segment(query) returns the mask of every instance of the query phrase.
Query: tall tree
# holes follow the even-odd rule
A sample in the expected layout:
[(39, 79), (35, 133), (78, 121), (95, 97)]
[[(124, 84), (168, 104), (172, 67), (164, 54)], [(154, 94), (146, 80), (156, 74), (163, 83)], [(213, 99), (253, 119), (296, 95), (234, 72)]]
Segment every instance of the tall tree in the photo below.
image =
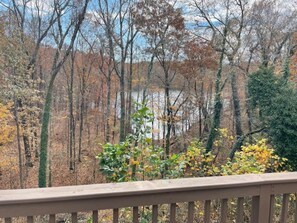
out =
[[(52, 31), (56, 45), (56, 49), (52, 63), (51, 68), (50, 79), (46, 90), (45, 97), (45, 102), (43, 112), (41, 133), (40, 148), (40, 153), (39, 180), (39, 187), (46, 187), (47, 158), (48, 138), (48, 131), (51, 109), (53, 89), (55, 80), (60, 70), (70, 54), (72, 49), (81, 25), (82, 25), (86, 12), (89, 0), (82, 1), (76, 6), (72, 5), (70, 0), (65, 1), (55, 1), (54, 5), (57, 21)], [(65, 44), (66, 44), (68, 40), (70, 41), (65, 48)], [(66, 21), (70, 21), (67, 23)]]
[[(207, 152), (211, 151), (213, 146), (214, 141), (217, 135), (217, 130), (220, 126), (221, 122), (222, 100), (221, 95), (225, 82), (222, 82), (223, 64), (227, 47), (228, 26), (230, 18), (230, 0), (225, 1), (221, 2), (210, 1), (206, 4), (204, 4), (204, 1), (194, 1), (197, 10), (198, 16), (201, 18), (202, 22), (198, 23), (204, 35), (198, 35), (202, 38), (211, 43), (220, 54), (218, 66), (215, 83), (215, 91), (214, 108), (211, 127), (209, 135), (207, 140), (206, 147)], [(205, 39), (205, 32), (207, 32), (210, 37)], [(215, 17), (215, 20), (211, 19)], [(204, 28), (206, 23), (206, 29)]]
[(109, 52), (111, 57), (114, 64), (114, 68), (115, 72), (119, 79), (120, 85), (120, 140), (121, 142), (125, 140), (126, 132), (126, 93), (125, 95), (126, 87), (126, 77), (127, 79), (126, 65), (129, 55), (129, 49), (135, 38), (138, 32), (132, 32), (133, 21), (130, 13), (134, 2), (133, 0), (120, 0), (117, 2), (113, 2), (106, 0), (98, 0), (98, 6), (97, 15), (98, 23), (102, 25), (105, 31), (106, 38), (108, 41)]
[(161, 81), (164, 88), (164, 95), (165, 99), (164, 108), (164, 113), (163, 118), (166, 124), (166, 134), (164, 140), (165, 152), (167, 158), (169, 155), (170, 141), (172, 130), (174, 112), (172, 100), (170, 93), (172, 83), (176, 76), (177, 70), (173, 68), (181, 53), (183, 41), (185, 36), (185, 32), (184, 19), (181, 13), (181, 10), (175, 8), (176, 1), (172, 2), (166, 0), (156, 1), (157, 0), (148, 1), (144, 0), (139, 2), (137, 6), (138, 11), (134, 13), (137, 28), (144, 34), (151, 48), (149, 50), (152, 54), (151, 60), (152, 59), (156, 58), (162, 69), (162, 75), (158, 75), (158, 77)]
[(281, 58), (284, 48), (289, 41), (292, 37), (296, 30), (296, 8), (292, 7), (294, 4), (293, 2), (291, 6), (287, 5), (285, 1), (273, 0), (274, 1), (264, 0), (254, 2), (254, 3), (249, 14), (249, 25), (252, 27), (251, 32), (253, 41), (257, 43), (257, 50), (254, 58), (257, 58), (260, 63), (268, 68), (268, 65), (273, 65)]
[(225, 82), (221, 83), (222, 70), (224, 57), (226, 57), (230, 66), (230, 72), (229, 72), (231, 81), (232, 97), (233, 108), (235, 123), (235, 134), (238, 138), (243, 134), (242, 125), (240, 97), (239, 96), (237, 82), (238, 71), (237, 66), (237, 61), (242, 43), (242, 36), (246, 23), (246, 17), (248, 9), (248, 1), (244, 0), (227, 0), (220, 2), (210, 1), (206, 4), (202, 1), (195, 0), (195, 4), (198, 14), (202, 21), (197, 22), (203, 32), (208, 32), (211, 38), (206, 38), (203, 35), (202, 38), (210, 42), (217, 51), (221, 53), (221, 56), (218, 69), (216, 82), (215, 103), (212, 125), (209, 137), (208, 138), (206, 147), (207, 151), (211, 151), (214, 140), (217, 134), (216, 132), (220, 125), (221, 114), (222, 107), (221, 94)]
[(101, 59), (98, 59), (98, 53), (94, 52), (95, 45), (95, 41), (91, 40), (90, 36), (86, 36), (81, 30), (78, 40), (78, 45), (82, 52), (78, 55), (78, 59), (76, 61), (76, 69), (78, 74), (79, 80), (79, 91), (80, 95), (79, 110), (79, 122), (78, 155), (78, 161), (81, 162), (81, 157), (83, 145), (82, 146), (83, 135), (83, 131), (85, 123), (86, 115), (86, 102), (88, 90), (89, 90), (92, 78), (91, 77), (93, 73), (98, 66), (97, 63), (100, 63)]

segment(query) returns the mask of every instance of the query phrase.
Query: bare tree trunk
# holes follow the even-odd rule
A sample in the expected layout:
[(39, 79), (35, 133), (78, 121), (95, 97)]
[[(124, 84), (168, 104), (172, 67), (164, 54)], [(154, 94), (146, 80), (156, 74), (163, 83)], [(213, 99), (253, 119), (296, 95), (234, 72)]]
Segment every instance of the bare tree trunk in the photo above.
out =
[(167, 115), (166, 117), (167, 121), (166, 138), (165, 149), (166, 159), (170, 158), (169, 157), (170, 149), (170, 141), (172, 125), (172, 112), (170, 98), (169, 80), (168, 72), (166, 72), (165, 75), (165, 81), (166, 85), (165, 88), (166, 106)]
[[(134, 42), (132, 41), (130, 45), (130, 53), (129, 70), (128, 87), (128, 101), (127, 110), (126, 127), (126, 134), (129, 133), (131, 133), (131, 119), (132, 101), (132, 88), (133, 70), (133, 58)], [(132, 39), (134, 34), (133, 25), (131, 25), (131, 26), (131, 37)]]
[(103, 129), (102, 128), (103, 135), (104, 140), (106, 137), (106, 122), (103, 120), (106, 120), (106, 115), (105, 106), (106, 108), (104, 98), (105, 98), (104, 95), (104, 87), (103, 82), (101, 82), (100, 93), (101, 91), (100, 95), (102, 95), (101, 102), (101, 115), (102, 113), (101, 117)]
[[(160, 138), (161, 128), (161, 122), (159, 118), (158, 121), (158, 142), (160, 142)], [(158, 89), (158, 104), (160, 107), (161, 103), (160, 96), (160, 92)]]
[(107, 100), (106, 117), (106, 134), (105, 143), (110, 142), (110, 133), (111, 135), (110, 128), (110, 120), (111, 104), (111, 71), (109, 71), (107, 81)]
[(231, 78), (231, 82), (232, 96), (233, 108), (235, 123), (235, 129), (236, 137), (238, 138), (243, 134), (241, 120), (241, 112), (240, 101), (238, 93), (237, 80), (236, 74), (233, 72), (232, 71)]
[(215, 94), (215, 101), (213, 117), (212, 124), (209, 136), (208, 137), (206, 145), (206, 152), (210, 152), (212, 150), (213, 144), (214, 141), (217, 135), (217, 130), (220, 126), (221, 117), (222, 103), (221, 97), (222, 85), (221, 87), (222, 72), (224, 56), (225, 52), (227, 31), (227, 27), (225, 27), (224, 30), (223, 38), (222, 51), (220, 57), (219, 65), (216, 77)]
[(74, 170), (75, 168), (75, 144), (75, 120), (73, 108), (73, 99), (74, 71), (74, 66), (75, 54), (76, 53), (72, 52), (71, 57), (71, 65), (70, 78), (68, 86), (68, 91), (69, 111), (69, 157), (69, 170)]
[(29, 133), (26, 132), (28, 128), (26, 126), (24, 129), (23, 137), (24, 151), (25, 149), (26, 164), (24, 164), (28, 167), (33, 167), (32, 158), (30, 146), (29, 138), (27, 134)]
[(53, 149), (52, 144), (52, 130), (53, 132), (52, 127), (52, 121), (50, 121), (49, 128), (50, 129), (49, 132), (49, 146), (48, 157), (49, 155), (48, 164), (48, 171), (49, 169), (48, 178), (48, 187), (52, 187), (52, 147)]
[(202, 117), (204, 102), (204, 82), (202, 82), (201, 85), (200, 93), (199, 98), (199, 138), (201, 141), (203, 136), (202, 132), (202, 128), (203, 116)]
[[(24, 148), (25, 154), (25, 161), (26, 159), (25, 166), (28, 167), (33, 167), (31, 151), (30, 147), (30, 143), (28, 133), (29, 130), (28, 123), (25, 116), (24, 115), (20, 115), (22, 116), (18, 119), (21, 121), (21, 126), (23, 131), (22, 135)], [(16, 101), (18, 109), (22, 110), (21, 111), (22, 113), (23, 109), (22, 99), (17, 99)]]
[(211, 82), (210, 81), (209, 86), (207, 92), (207, 97), (205, 101), (206, 101), (204, 105), (202, 110), (203, 114), (204, 123), (203, 128), (203, 136), (206, 133), (208, 133), (210, 128), (209, 122), (208, 122), (210, 118), (210, 110), (212, 106), (213, 92), (213, 83)]
[(153, 68), (155, 56), (156, 55), (152, 54), (148, 67), (146, 83), (145, 84), (143, 90), (142, 103), (144, 104), (146, 102), (147, 96), (147, 90), (151, 81)]
[(79, 132), (79, 137), (78, 154), (78, 161), (81, 162), (81, 158), (82, 144), (83, 133), (84, 125), (84, 119), (85, 101), (85, 80), (86, 79), (82, 78), (81, 82), (81, 95), (80, 110), (79, 108), (80, 112), (79, 115), (80, 119)]
[[(163, 103), (164, 101), (163, 108), (163, 113), (162, 128), (162, 132), (163, 144), (163, 148), (166, 148), (166, 124), (165, 124), (167, 119), (166, 114), (166, 96), (164, 92), (164, 98)], [(165, 153), (166, 155), (166, 150)], [(165, 155), (164, 158), (165, 160)]]
[[(151, 132), (152, 142), (154, 142), (154, 119), (152, 119), (152, 131)], [(154, 95), (152, 92), (151, 101), (151, 105), (152, 111), (153, 113), (155, 109), (154, 106)]]
[(125, 135), (126, 135), (125, 131), (126, 115), (125, 90), (125, 84), (124, 71), (124, 62), (122, 62), (123, 64), (121, 67), (122, 67), (123, 73), (120, 78), (120, 113), (120, 140), (118, 141), (122, 142), (125, 141)]
[(23, 167), (22, 160), (22, 152), (20, 140), (20, 130), (18, 114), (16, 102), (16, 99), (14, 102), (14, 116), (16, 125), (17, 137), (18, 154), (19, 162), (19, 170), (20, 186), (22, 190), (24, 188), (23, 177), (23, 172), (22, 165)]
[(115, 141), (115, 133), (117, 118), (117, 106), (118, 102), (117, 104), (118, 96), (118, 92), (117, 90), (115, 95), (114, 110), (114, 118), (113, 122), (114, 120), (113, 125), (112, 138), (113, 144)]

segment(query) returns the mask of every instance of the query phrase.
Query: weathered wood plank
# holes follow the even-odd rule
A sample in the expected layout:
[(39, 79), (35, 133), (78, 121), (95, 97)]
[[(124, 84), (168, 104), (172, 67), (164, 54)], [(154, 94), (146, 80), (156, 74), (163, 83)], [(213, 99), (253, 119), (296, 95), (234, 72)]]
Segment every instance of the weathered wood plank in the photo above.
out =
[(152, 210), (152, 223), (158, 223), (158, 205), (153, 205)]
[(12, 223), (12, 218), (5, 218), (5, 223)]
[(138, 207), (133, 207), (133, 223), (139, 223), (139, 218)]
[(72, 223), (77, 223), (78, 221), (78, 217), (76, 212), (75, 212), (71, 214), (71, 217)]
[(92, 215), (92, 222), (94, 223), (98, 223), (98, 219), (99, 221), (98, 216), (98, 212), (99, 214), (98, 210), (93, 210)]
[(13, 190), (4, 190), (0, 191), (0, 205), (17, 203), (48, 202), (49, 200), (54, 201), (83, 199), (88, 199), (92, 197), (118, 197), (124, 195), (138, 195), (159, 193), (163, 193), (164, 191), (169, 192), (196, 190), (208, 190), (228, 188), (235, 188), (256, 186), (264, 184), (282, 184), (297, 183), (297, 173), (293, 172), (289, 173), (273, 173), (265, 174), (235, 175), (231, 176), (209, 177), (178, 179), (164, 180), (144, 181), (121, 183), (113, 183), (89, 185), (72, 186), (60, 187), (42, 188)]
[(270, 210), (269, 223), (273, 223), (274, 222), (275, 210), (275, 195), (271, 195), (270, 202)]
[(241, 197), (237, 199), (237, 203), (236, 218), (236, 222), (239, 223), (243, 223), (244, 219), (244, 205), (243, 207), (244, 202), (244, 198), (242, 197)]
[(289, 195), (290, 194), (284, 194), (283, 197), (282, 206), (281, 217), (280, 221), (281, 223), (285, 223), (287, 222), (288, 212)]
[(34, 223), (34, 221), (33, 216), (27, 216), (27, 223)]
[(170, 212), (169, 223), (176, 223), (176, 207), (177, 207), (176, 203), (172, 203), (171, 205), (170, 203)]
[(119, 221), (119, 209), (115, 208), (117, 209), (113, 209), (113, 223), (118, 223)]
[(195, 205), (194, 207), (194, 202), (189, 202), (188, 205), (188, 223), (193, 223), (194, 221), (194, 209)]
[(228, 203), (228, 199), (222, 199), (221, 204), (221, 210), (220, 219), (220, 223), (226, 223), (227, 221), (228, 205), (227, 207)]
[(258, 196), (253, 196), (252, 199), (252, 208), (251, 219), (251, 223), (260, 223), (262, 222), (258, 222), (259, 218), (259, 205), (260, 197)]
[(210, 219), (211, 207), (211, 202), (210, 200), (206, 200), (204, 204), (204, 223), (210, 223)]
[(56, 218), (55, 214), (50, 214), (49, 217), (49, 223), (56, 223)]
[[(92, 211), (95, 207), (99, 209), (116, 209), (124, 207), (136, 207), (161, 204), (169, 204), (202, 200), (222, 199), (253, 196), (254, 200), (253, 204), (258, 206), (253, 212), (254, 215), (259, 217), (259, 213), (256, 213), (259, 208), (259, 201), (255, 202), (261, 195), (261, 188), (268, 185), (273, 189), (273, 194), (283, 194), (296, 193), (297, 183), (297, 173), (274, 173), (270, 174), (231, 176), (216, 177), (194, 178), (166, 180), (105, 184), (99, 185), (88, 185), (54, 188), (25, 189), (21, 190), (0, 190), (0, 218), (6, 218), (8, 222), (10, 217), (43, 215), (53, 213), (71, 213), (85, 211)], [(269, 199), (265, 194), (266, 199), (262, 200), (262, 204), (266, 204)], [(209, 222), (206, 210), (205, 222)], [(115, 218), (114, 223), (119, 222)], [(207, 201), (205, 208), (207, 210)]]

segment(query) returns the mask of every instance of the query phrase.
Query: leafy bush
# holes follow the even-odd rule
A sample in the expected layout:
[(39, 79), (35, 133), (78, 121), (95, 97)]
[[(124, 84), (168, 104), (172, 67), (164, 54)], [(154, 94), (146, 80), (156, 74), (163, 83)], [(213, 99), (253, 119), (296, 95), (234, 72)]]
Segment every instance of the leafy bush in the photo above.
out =
[[(150, 133), (151, 129), (148, 124), (154, 117), (146, 106), (141, 105), (140, 108), (132, 117), (135, 132), (127, 137), (125, 142), (117, 144), (107, 144), (103, 145), (103, 151), (97, 157), (99, 160), (100, 170), (109, 182), (119, 182), (143, 180), (149, 180), (165, 178), (200, 177), (206, 176), (256, 173), (273, 172), (278, 171), (284, 167), (286, 159), (282, 158), (275, 154), (273, 148), (269, 146), (266, 139), (260, 140), (256, 144), (243, 146), (241, 151), (236, 152), (233, 160), (228, 159), (226, 163), (222, 165), (216, 161), (216, 156), (210, 152), (207, 153), (201, 142), (195, 141), (189, 146), (185, 152), (172, 154), (166, 159), (165, 153), (164, 149), (153, 145), (152, 139), (147, 137)], [(227, 138), (228, 135), (224, 130), (219, 130), (224, 133)]]
[(279, 157), (280, 156), (276, 155), (274, 149), (269, 146), (266, 139), (262, 139), (255, 144), (249, 144), (242, 147), (242, 150), (235, 153), (234, 160), (228, 160), (226, 164), (221, 166), (221, 174), (224, 175), (249, 174), (252, 173), (258, 174), (259, 173), (272, 172), (276, 172), (281, 170), (285, 168), (285, 163), (287, 159)]

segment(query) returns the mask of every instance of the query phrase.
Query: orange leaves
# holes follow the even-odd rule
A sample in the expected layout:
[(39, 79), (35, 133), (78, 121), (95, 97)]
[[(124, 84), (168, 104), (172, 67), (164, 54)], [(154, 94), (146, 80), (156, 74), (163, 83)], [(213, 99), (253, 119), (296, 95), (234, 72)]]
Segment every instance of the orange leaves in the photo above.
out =
[(9, 109), (11, 105), (4, 105), (0, 103), (0, 146), (1, 146), (12, 141), (15, 135), (15, 127), (11, 125), (10, 126), (10, 122), (12, 121), (12, 116), (9, 110)]
[(160, 37), (164, 38), (165, 33), (169, 32), (173, 35), (179, 33), (176, 31), (180, 31), (184, 29), (184, 19), (179, 9), (175, 9), (167, 0), (143, 0), (138, 2), (133, 12), (133, 15), (137, 28), (147, 35), (153, 37)]
[(205, 43), (197, 41), (198, 40), (191, 40), (185, 44), (185, 49), (184, 47), (186, 58), (183, 63), (180, 67), (180, 72), (187, 78), (194, 78), (201, 73), (201, 70), (206, 69), (214, 70), (217, 69), (218, 64), (217, 63), (217, 55), (213, 48), (209, 45)]
[[(291, 73), (290, 77), (291, 81), (295, 82), (296, 84), (297, 80), (297, 50), (295, 49), (292, 56), (291, 55), (290, 64), (290, 75)], [(295, 33), (293, 41), (295, 45), (296, 43), (297, 45), (297, 33)]]

